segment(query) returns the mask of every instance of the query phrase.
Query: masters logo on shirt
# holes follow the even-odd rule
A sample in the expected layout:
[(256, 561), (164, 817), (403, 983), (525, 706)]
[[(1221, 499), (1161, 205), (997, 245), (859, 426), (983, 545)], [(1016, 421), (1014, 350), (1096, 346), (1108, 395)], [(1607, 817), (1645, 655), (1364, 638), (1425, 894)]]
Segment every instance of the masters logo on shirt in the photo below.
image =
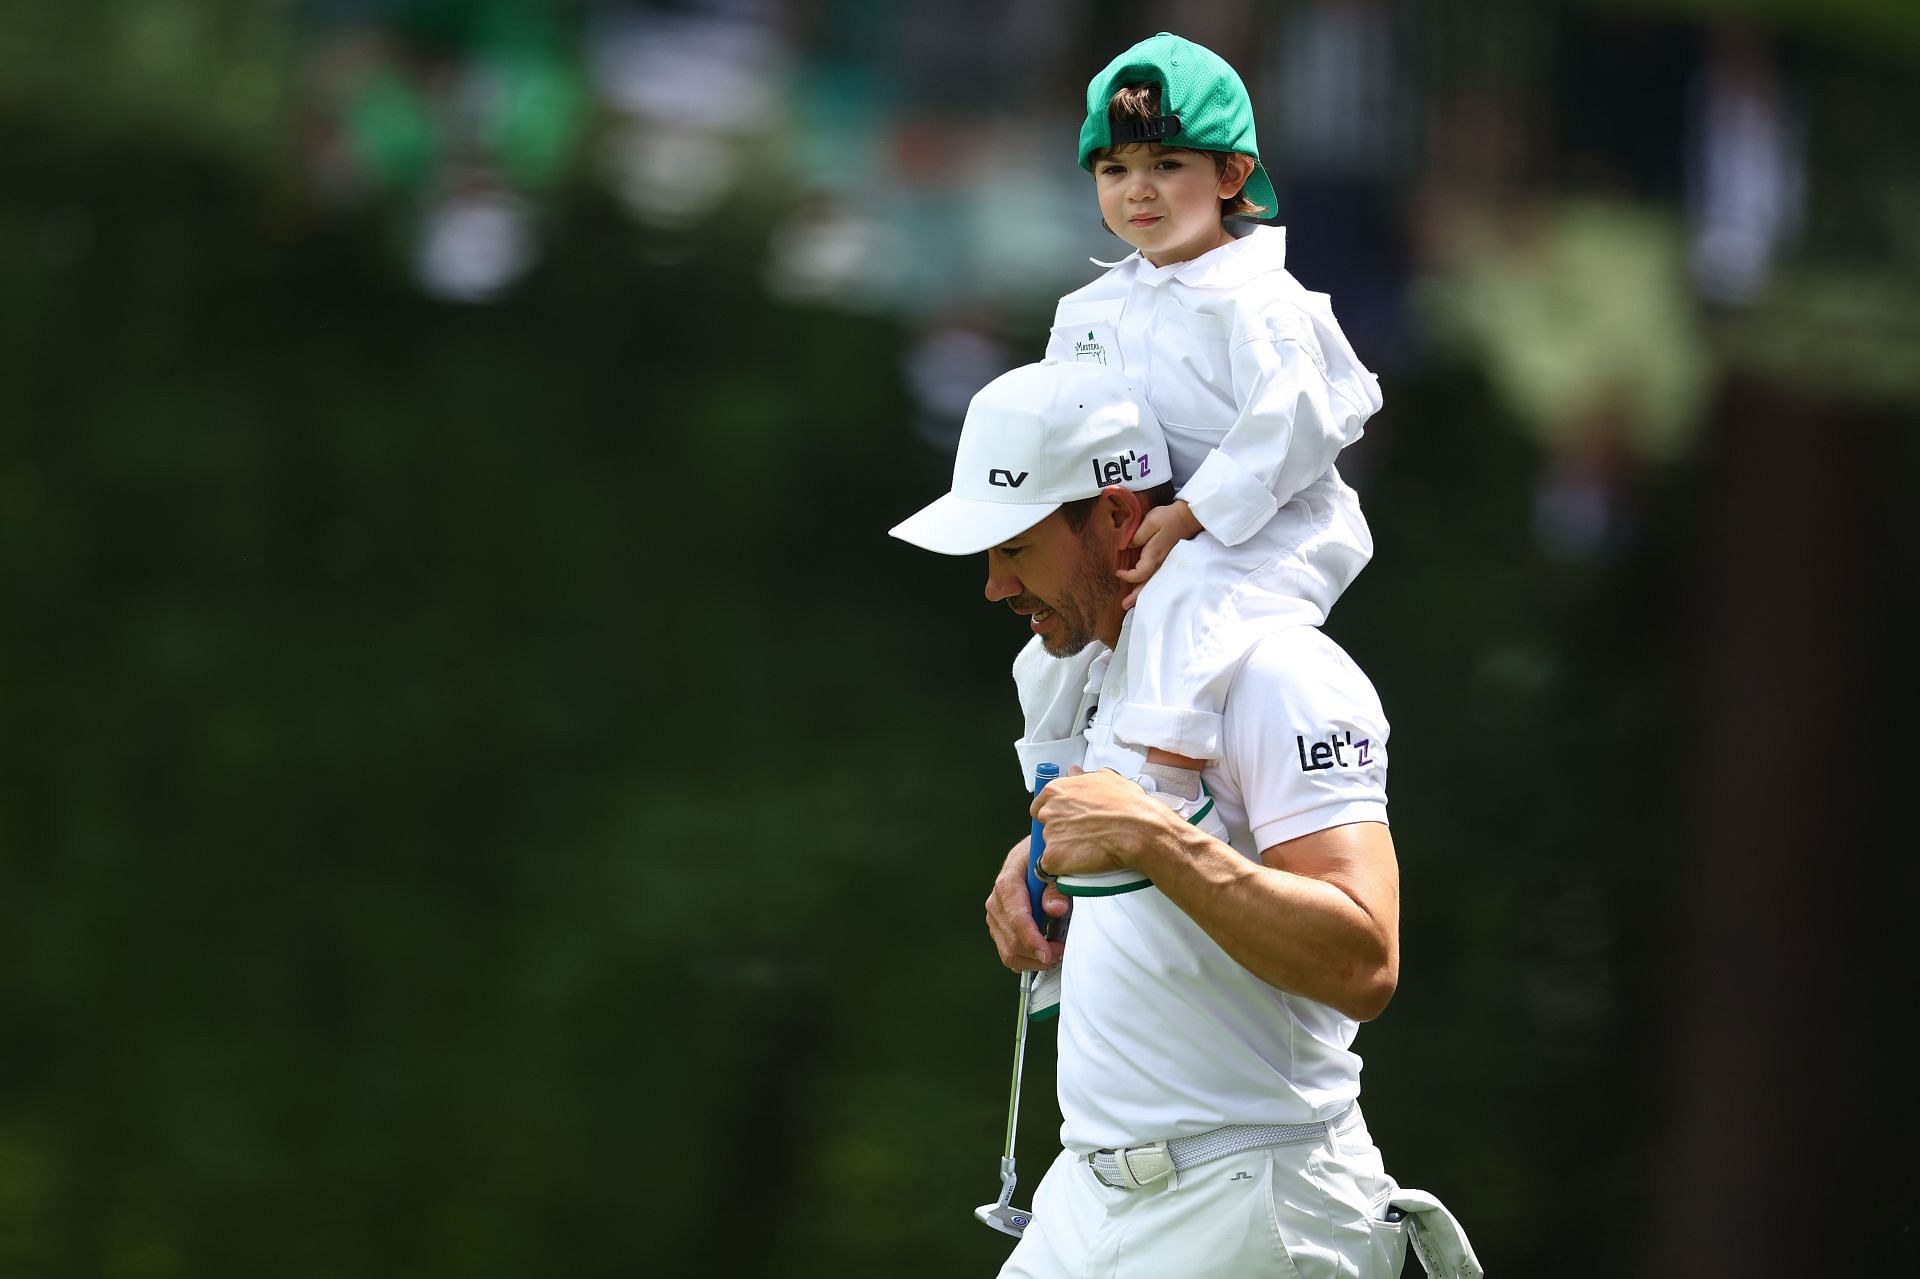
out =
[(1324, 739), (1315, 739), (1310, 743), (1304, 736), (1296, 735), (1296, 747), (1303, 773), (1340, 768), (1364, 768), (1375, 763), (1371, 740), (1364, 738), (1357, 742), (1353, 740), (1351, 730), (1340, 733), (1328, 733)]
[(1104, 345), (1095, 340), (1095, 334), (1089, 330), (1086, 340), (1076, 342), (1074, 348), (1074, 356), (1077, 361), (1097, 362), (1102, 365), (1107, 365), (1106, 351)]

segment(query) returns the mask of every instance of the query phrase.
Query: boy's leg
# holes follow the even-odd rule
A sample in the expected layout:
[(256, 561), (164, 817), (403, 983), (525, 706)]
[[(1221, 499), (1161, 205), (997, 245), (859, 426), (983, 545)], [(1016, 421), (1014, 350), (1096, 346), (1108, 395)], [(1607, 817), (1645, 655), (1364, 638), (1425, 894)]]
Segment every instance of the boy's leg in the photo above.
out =
[(1227, 685), (1248, 649), (1266, 636), (1295, 626), (1321, 626), (1335, 601), (1372, 555), (1371, 537), (1352, 491), (1331, 472), (1285, 505), (1250, 540), (1229, 548), (1205, 532), (1178, 545), (1142, 589), (1131, 616), (1133, 630), (1124, 701), (1113, 724), (1117, 738), (1139, 749), (1154, 748), (1202, 762), (1218, 758), (1221, 715)]
[[(1138, 780), (1142, 786), (1184, 820), (1223, 842), (1228, 840), (1227, 829), (1215, 810), (1212, 797), (1202, 779), (1200, 762), (1154, 750), (1149, 752), (1148, 762), (1142, 766)], [(1155, 759), (1155, 755), (1180, 761), (1170, 763)]]
[[(1229, 835), (1197, 768), (1180, 766), (1198, 764), (1200, 760), (1159, 749), (1156, 759), (1178, 763), (1157, 762), (1152, 756), (1143, 763), (1141, 750), (1123, 746), (1110, 750), (1112, 733), (1097, 726), (1088, 737), (1106, 734), (1098, 749), (1090, 741), (1087, 767), (1109, 766), (1133, 779), (1183, 819), (1225, 843)], [(1141, 620), (1137, 609), (1123, 624), (1120, 640), (1111, 660), (1118, 666), (1101, 674), (1101, 697), (1121, 707), (1117, 716), (1124, 716), (1131, 707), (1125, 700), (1132, 685), (1132, 673)], [(1067, 896), (1106, 896), (1150, 887), (1148, 877), (1131, 869), (1088, 875), (1061, 876), (1057, 885)]]

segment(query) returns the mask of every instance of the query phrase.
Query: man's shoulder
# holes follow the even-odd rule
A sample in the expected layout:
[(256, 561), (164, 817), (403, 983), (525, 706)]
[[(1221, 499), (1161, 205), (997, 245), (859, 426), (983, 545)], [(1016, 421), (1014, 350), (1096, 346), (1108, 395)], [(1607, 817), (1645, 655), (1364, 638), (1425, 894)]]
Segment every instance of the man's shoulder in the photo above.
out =
[(1379, 697), (1371, 681), (1344, 648), (1315, 626), (1302, 625), (1276, 630), (1249, 645), (1230, 682), (1224, 711), (1231, 716), (1237, 701), (1263, 709), (1344, 704), (1359, 712), (1380, 715)]
[(1243, 813), (1254, 847), (1264, 849), (1335, 826), (1360, 821), (1385, 822), (1388, 724), (1373, 686), (1348, 653), (1315, 627), (1301, 626), (1278, 631), (1250, 646), (1235, 673), (1223, 706), (1222, 750), (1218, 777)]

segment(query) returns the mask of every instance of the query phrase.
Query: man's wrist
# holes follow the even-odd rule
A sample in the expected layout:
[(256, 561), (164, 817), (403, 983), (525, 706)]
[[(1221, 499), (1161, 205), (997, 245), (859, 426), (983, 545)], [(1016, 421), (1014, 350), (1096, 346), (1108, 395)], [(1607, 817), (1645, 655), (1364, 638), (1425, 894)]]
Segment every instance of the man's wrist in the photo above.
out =
[(1191, 862), (1212, 839), (1197, 828), (1183, 821), (1172, 811), (1156, 803), (1157, 814), (1146, 830), (1140, 832), (1125, 856), (1119, 859), (1125, 867), (1155, 879), (1168, 867)]

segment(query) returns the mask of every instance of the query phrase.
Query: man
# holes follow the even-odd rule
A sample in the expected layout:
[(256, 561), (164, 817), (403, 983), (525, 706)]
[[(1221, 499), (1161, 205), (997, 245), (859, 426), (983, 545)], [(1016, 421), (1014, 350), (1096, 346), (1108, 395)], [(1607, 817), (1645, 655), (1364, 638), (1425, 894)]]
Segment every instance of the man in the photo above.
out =
[(1221, 759), (1206, 768), (1194, 796), (1151, 792), (1154, 770), (1111, 730), (1109, 695), (1124, 687), (1130, 623), (1118, 571), (1134, 562), (1130, 542), (1146, 512), (1172, 495), (1158, 483), (1166, 445), (1152, 413), (1119, 374), (1096, 364), (1044, 362), (1009, 371), (973, 397), (957, 451), (952, 491), (892, 530), (903, 539), (946, 554), (988, 554), (987, 597), (1022, 614), (1056, 660), (1089, 660), (1080, 734), (1048, 746), (1072, 770), (1033, 802), (1047, 839), (1043, 868), (1067, 891), (1047, 890), (1048, 913), (1074, 912), (1070, 944), (1043, 940), (1027, 909), (1025, 840), (1009, 852), (987, 902), (988, 926), (1004, 963), (1019, 972), (1062, 965), (1058, 1084), (1064, 1148), (1035, 1193), (1033, 1220), (1001, 1276), (1398, 1276), (1412, 1221), (1416, 1246), (1431, 1273), (1470, 1276), (1481, 1273), (1457, 1225), (1433, 1197), (1399, 1188), (1387, 1175), (1358, 1108), (1360, 1059), (1349, 1050), (1358, 1024), (1382, 1012), (1398, 982), (1398, 871), (1385, 809), (1386, 722), (1370, 683), (1338, 647), (1308, 625), (1220, 637), (1245, 648), (1224, 703)]

